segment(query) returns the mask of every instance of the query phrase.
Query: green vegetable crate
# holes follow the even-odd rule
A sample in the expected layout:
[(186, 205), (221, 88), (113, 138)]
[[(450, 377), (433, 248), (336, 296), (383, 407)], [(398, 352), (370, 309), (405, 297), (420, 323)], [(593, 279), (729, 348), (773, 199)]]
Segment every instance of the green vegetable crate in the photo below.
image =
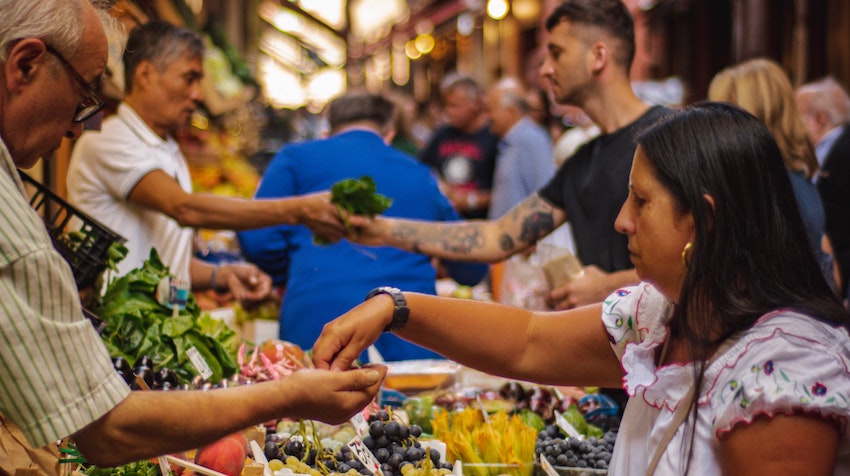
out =
[(78, 288), (82, 290), (93, 285), (97, 279), (116, 258), (111, 256), (116, 245), (122, 247), (126, 239), (85, 214), (65, 201), (49, 189), (23, 172), (19, 172), (24, 183), (31, 186), (36, 190), (31, 195), (30, 204), (43, 219), (55, 247), (71, 266)]

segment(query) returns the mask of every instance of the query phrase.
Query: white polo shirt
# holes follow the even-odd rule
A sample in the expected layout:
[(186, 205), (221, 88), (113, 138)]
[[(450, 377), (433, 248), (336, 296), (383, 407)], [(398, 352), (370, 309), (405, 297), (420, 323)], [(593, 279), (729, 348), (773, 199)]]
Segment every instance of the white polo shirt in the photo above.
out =
[(68, 192), (70, 201), (92, 217), (126, 238), (129, 254), (118, 264), (120, 276), (139, 266), (149, 257), (151, 247), (156, 248), (164, 264), (170, 268), (175, 277), (189, 283), (189, 267), (193, 249), (193, 229), (180, 226), (175, 220), (155, 210), (144, 208), (128, 201), (129, 195), (141, 179), (153, 171), (161, 170), (174, 178), (187, 193), (192, 191), (188, 167), (176, 141), (170, 136), (163, 139), (148, 126), (128, 104), (120, 104), (117, 114), (106, 119), (103, 123), (101, 131), (85, 131), (75, 145), (68, 173)]

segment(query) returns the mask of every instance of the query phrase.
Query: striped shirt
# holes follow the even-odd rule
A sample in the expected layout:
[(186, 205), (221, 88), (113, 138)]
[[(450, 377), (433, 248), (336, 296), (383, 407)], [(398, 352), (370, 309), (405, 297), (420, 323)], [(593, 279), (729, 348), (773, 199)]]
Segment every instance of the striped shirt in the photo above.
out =
[(105, 346), (88, 320), (82, 315), (77, 288), (69, 265), (54, 248), (42, 220), (28, 203), (26, 192), (5, 144), (0, 139), (0, 411), (20, 427), (33, 447), (40, 447), (74, 433), (107, 413), (129, 394), (129, 388), (114, 369)]

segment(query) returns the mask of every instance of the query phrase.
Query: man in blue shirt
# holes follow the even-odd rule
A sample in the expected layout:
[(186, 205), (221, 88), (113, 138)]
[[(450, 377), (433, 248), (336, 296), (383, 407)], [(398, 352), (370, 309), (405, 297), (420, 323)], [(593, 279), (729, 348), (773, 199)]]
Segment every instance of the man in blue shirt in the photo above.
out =
[[(384, 215), (431, 221), (459, 220), (459, 216), (439, 188), (433, 173), (426, 165), (388, 145), (393, 138), (393, 118), (397, 112), (393, 103), (382, 96), (363, 92), (351, 92), (333, 101), (328, 107), (327, 115), (331, 136), (324, 139), (288, 145), (279, 152), (266, 170), (255, 197), (259, 199), (277, 198), (328, 189), (339, 180), (369, 176), (375, 181), (379, 193), (394, 200)], [(411, 291), (435, 294), (436, 271), (430, 257), (389, 247), (367, 248), (345, 241), (329, 245), (316, 245), (311, 230), (303, 226), (275, 226), (256, 230), (240, 232), (238, 236), (243, 254), (271, 275), (276, 283), (286, 287), (280, 317), (280, 337), (306, 349), (310, 348), (326, 323), (362, 301), (368, 292), (377, 286), (388, 285)], [(404, 341), (388, 333), (378, 340), (376, 347), (386, 361), (438, 358), (437, 354)], [(488, 270), (484, 264), (444, 262), (447, 272), (461, 284), (476, 284)]]

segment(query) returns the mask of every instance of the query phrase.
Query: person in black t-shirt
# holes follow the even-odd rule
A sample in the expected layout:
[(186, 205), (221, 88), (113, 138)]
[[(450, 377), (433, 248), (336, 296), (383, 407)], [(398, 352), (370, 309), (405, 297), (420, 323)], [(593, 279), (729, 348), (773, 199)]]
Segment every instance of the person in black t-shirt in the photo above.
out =
[(434, 169), (440, 177), (442, 189), (455, 207), (464, 218), (485, 218), (488, 212), (497, 150), (498, 136), (490, 130), (484, 105), (484, 91), (473, 78), (452, 73), (443, 80), (440, 89), (443, 111), (447, 123), (436, 131), (420, 153), (420, 160)]
[(601, 135), (584, 145), (559, 170), (548, 184), (499, 218), (487, 221), (477, 220), (444, 224), (378, 218), (371, 220), (360, 217), (352, 217), (359, 229), (348, 238), (365, 244), (395, 246), (439, 257), (477, 261), (497, 262), (527, 248), (565, 222), (570, 222), (575, 236), (578, 257), (585, 266), (583, 276), (551, 291), (548, 297), (554, 308), (563, 309), (601, 301), (619, 287), (639, 282), (631, 263), (626, 238), (614, 231), (614, 220), (628, 193), (628, 175), (635, 148), (633, 134), (665, 113), (665, 109), (644, 103), (634, 94), (628, 74), (635, 50), (633, 19), (620, 0), (568, 0), (557, 7), (545, 22), (550, 35), (547, 47), (548, 52), (540, 72), (550, 83), (554, 99), (559, 103), (580, 106), (601, 129)]

